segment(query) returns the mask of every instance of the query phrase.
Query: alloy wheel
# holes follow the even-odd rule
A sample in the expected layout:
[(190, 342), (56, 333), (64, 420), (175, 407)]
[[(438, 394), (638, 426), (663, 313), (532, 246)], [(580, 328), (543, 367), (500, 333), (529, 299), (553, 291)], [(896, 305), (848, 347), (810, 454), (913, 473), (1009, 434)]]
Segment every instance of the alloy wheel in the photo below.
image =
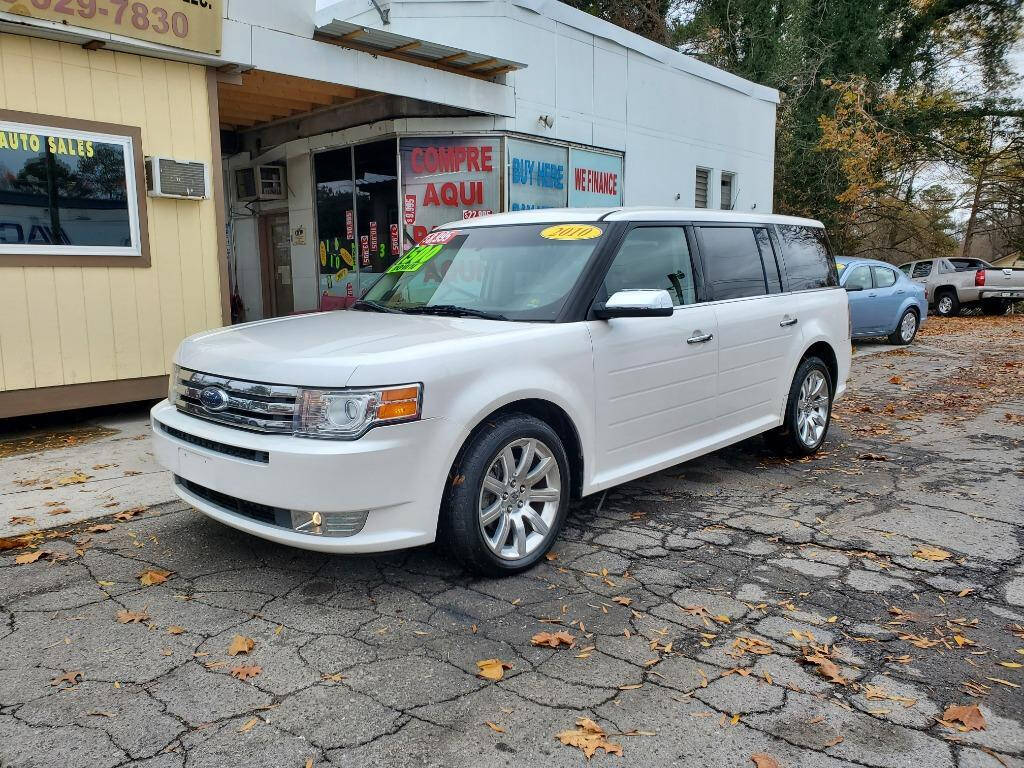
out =
[(917, 319), (913, 312), (907, 312), (904, 316), (901, 322), (900, 331), (901, 338), (904, 343), (909, 343), (914, 337), (917, 327)]
[(494, 554), (505, 560), (519, 560), (532, 554), (543, 544), (557, 516), (562, 489), (558, 462), (550, 448), (541, 440), (534, 438), (520, 438), (512, 441), (499, 451), (492, 461), (481, 486), (478, 504), (479, 522), (485, 543)]
[(944, 295), (939, 299), (938, 308), (939, 313), (945, 315), (951, 313), (953, 304), (952, 299), (948, 295)]
[(829, 404), (829, 388), (825, 377), (820, 370), (812, 370), (806, 376), (801, 386), (797, 406), (797, 429), (801, 442), (810, 448), (815, 446), (821, 441), (827, 424)]

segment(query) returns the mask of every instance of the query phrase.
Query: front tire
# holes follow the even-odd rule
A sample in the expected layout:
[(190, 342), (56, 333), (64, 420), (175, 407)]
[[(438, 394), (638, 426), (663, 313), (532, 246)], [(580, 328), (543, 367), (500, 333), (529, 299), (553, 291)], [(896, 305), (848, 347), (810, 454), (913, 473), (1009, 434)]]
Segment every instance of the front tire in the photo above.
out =
[(908, 345), (915, 339), (919, 326), (919, 320), (916, 312), (912, 309), (907, 309), (900, 318), (900, 321), (894, 331), (888, 337), (889, 343), (895, 345)]
[(779, 452), (785, 455), (807, 456), (816, 453), (824, 442), (830, 423), (834, 390), (830, 372), (823, 361), (816, 357), (808, 357), (802, 361), (794, 377), (789, 394), (782, 426), (770, 433), (771, 441)]
[(514, 413), (498, 417), (486, 423), (469, 438), (454, 466), (440, 514), (438, 540), (451, 556), (469, 569), (482, 574), (500, 576), (516, 574), (530, 568), (549, 551), (565, 519), (570, 499), (571, 480), (568, 459), (560, 437), (548, 424), (528, 414)]
[(944, 317), (953, 317), (958, 315), (960, 311), (960, 303), (955, 291), (947, 290), (941, 293), (936, 297), (935, 310), (938, 315)]

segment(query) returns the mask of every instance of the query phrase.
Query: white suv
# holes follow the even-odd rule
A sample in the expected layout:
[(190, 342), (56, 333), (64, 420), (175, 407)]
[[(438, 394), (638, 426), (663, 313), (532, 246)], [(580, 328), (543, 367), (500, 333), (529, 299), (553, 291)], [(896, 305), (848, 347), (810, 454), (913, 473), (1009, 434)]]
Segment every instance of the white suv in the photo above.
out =
[(844, 392), (850, 363), (849, 307), (821, 224), (810, 220), (715, 211), (563, 209), (499, 215), (451, 224), (436, 230), (383, 274), (351, 311), (313, 314), (247, 324), (193, 336), (178, 349), (168, 398), (151, 411), (156, 456), (173, 473), (178, 495), (206, 515), (251, 534), (292, 546), (338, 553), (374, 552), (439, 542), (466, 565), (478, 571), (507, 575), (530, 567), (551, 548), (572, 499), (594, 493), (768, 431), (787, 451), (810, 455), (825, 439), (834, 399)]

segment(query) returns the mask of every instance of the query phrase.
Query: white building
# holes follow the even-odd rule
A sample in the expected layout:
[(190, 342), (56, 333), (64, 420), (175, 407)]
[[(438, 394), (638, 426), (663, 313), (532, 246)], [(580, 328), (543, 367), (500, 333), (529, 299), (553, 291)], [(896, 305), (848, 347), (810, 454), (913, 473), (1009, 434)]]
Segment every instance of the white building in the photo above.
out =
[[(317, 11), (312, 0), (228, 0), (221, 58), (238, 68), (221, 75), (220, 104), (228, 194), (229, 247), (244, 319), (347, 305), (404, 248), (434, 225), (472, 213), (541, 206), (622, 204), (772, 210), (776, 91), (734, 76), (553, 0), (321, 1)], [(240, 201), (234, 171), (255, 165), (277, 165), (286, 168), (284, 200)], [(338, 87), (336, 103), (305, 104), (302, 80)], [(359, 193), (353, 204), (353, 171)]]

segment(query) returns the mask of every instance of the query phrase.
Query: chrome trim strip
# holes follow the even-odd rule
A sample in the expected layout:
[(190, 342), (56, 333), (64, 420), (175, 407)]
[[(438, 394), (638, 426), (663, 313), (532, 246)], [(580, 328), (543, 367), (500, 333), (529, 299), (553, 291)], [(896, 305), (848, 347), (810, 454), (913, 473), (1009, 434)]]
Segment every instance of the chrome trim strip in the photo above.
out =
[[(247, 381), (193, 371), (175, 367), (176, 376), (170, 390), (174, 406), (181, 412), (210, 422), (255, 432), (290, 435), (294, 433), (294, 417), (297, 409), (298, 387)], [(228, 393), (228, 403), (224, 410), (212, 411), (202, 406), (200, 396), (202, 388), (216, 386)]]

